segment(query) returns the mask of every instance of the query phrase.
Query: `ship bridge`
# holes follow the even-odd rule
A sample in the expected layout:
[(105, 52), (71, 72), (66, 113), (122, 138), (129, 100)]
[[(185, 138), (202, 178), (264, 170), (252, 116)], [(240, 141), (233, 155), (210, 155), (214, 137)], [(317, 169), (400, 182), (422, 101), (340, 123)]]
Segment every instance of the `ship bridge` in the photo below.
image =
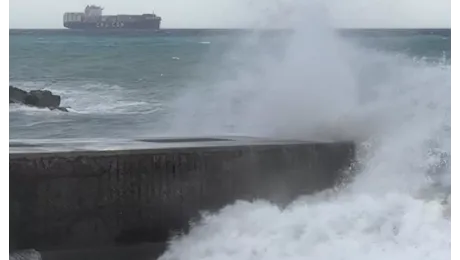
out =
[(102, 12), (103, 8), (99, 6), (91, 5), (87, 5), (85, 9), (85, 13), (84, 11), (86, 17), (98, 17), (102, 16)]

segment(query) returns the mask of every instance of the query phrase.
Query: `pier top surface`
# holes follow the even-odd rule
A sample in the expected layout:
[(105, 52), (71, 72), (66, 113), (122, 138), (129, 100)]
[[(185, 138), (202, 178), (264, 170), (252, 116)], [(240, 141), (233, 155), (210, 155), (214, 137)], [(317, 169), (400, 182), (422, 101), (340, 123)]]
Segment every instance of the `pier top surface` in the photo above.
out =
[(133, 139), (44, 139), (36, 140), (32, 139), (26, 140), (10, 140), (9, 145), (9, 150), (10, 156), (16, 157), (25, 154), (38, 154), (43, 155), (57, 153), (95, 153), (112, 151), (118, 153), (122, 153), (126, 151), (131, 153), (136, 151), (155, 150), (195, 149), (204, 148), (216, 148), (223, 147), (273, 145), (313, 144), (314, 143), (320, 144), (331, 143), (326, 141), (320, 141), (314, 142), (302, 140), (274, 139), (264, 138), (233, 136), (221, 136), (217, 137), (164, 137)]

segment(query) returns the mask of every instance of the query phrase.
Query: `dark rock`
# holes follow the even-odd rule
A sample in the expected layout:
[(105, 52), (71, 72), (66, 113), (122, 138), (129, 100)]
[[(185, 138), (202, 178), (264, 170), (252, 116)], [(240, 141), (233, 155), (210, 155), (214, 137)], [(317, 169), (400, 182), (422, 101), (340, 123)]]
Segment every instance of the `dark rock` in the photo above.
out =
[(48, 108), (52, 110), (56, 109), (61, 111), (68, 112), (67, 108), (60, 107), (61, 97), (52, 93), (51, 91), (47, 90), (33, 90), (29, 92), (20, 89), (9, 85), (9, 93), (10, 99), (9, 103), (17, 103), (35, 107), (42, 108)]
[(52, 110), (59, 110), (65, 112), (69, 112), (67, 108), (65, 107), (58, 107), (54, 108), (49, 108)]
[(28, 94), (28, 92), (12, 86), (9, 86), (9, 97), (10, 103), (25, 103), (25, 100)]
[(33, 90), (28, 93), (28, 94), (25, 101), (25, 104), (38, 107), (44, 108), (48, 107), (49, 108), (55, 108), (59, 107), (61, 100), (60, 96), (52, 94), (52, 92), (47, 90)]

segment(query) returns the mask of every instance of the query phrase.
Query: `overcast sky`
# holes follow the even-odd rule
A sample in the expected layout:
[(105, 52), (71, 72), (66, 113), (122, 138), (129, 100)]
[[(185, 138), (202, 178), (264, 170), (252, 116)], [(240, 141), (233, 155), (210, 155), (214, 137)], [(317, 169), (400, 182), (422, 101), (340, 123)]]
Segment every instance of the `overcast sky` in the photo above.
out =
[[(81, 12), (87, 4), (96, 4), (104, 7), (104, 14), (115, 14), (122, 13), (133, 14), (148, 13), (153, 10), (163, 18), (162, 28), (232, 28), (251, 27), (266, 18), (269, 11), (277, 12), (287, 6), (286, 2), (304, 2), (308, 0), (133, 0), (127, 1), (113, 0), (9, 0), (10, 9), (9, 16), (10, 28), (62, 28), (62, 17), (64, 12)], [(331, 18), (338, 27), (436, 27), (450, 28), (450, 0), (322, 0), (330, 12)], [(279, 12), (277, 18), (283, 19)]]

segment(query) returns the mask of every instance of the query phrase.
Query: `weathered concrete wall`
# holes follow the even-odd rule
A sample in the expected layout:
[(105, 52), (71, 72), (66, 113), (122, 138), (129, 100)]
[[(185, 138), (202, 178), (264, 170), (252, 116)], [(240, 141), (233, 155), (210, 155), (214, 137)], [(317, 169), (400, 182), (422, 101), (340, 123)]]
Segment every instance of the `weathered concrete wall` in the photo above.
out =
[(187, 230), (189, 220), (196, 218), (201, 210), (216, 210), (238, 199), (264, 198), (282, 203), (290, 201), (298, 195), (310, 193), (331, 187), (338, 178), (340, 170), (349, 166), (354, 156), (354, 145), (350, 143), (295, 143), (271, 142), (246, 145), (225, 142), (218, 145), (189, 145), (185, 148), (176, 147), (132, 150), (80, 152), (32, 153), (10, 153), (10, 250), (30, 248), (39, 250), (70, 249), (131, 244), (141, 242), (164, 242), (172, 231)]

